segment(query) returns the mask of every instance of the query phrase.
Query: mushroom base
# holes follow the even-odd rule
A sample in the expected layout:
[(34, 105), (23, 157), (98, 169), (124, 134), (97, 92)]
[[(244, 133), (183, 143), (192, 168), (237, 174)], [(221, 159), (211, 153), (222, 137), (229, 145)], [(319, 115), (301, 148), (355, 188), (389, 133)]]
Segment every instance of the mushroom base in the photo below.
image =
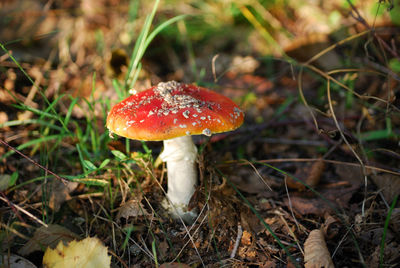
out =
[(197, 209), (195, 208), (189, 211), (187, 210), (187, 206), (181, 206), (174, 204), (173, 206), (172, 204), (168, 199), (164, 199), (161, 204), (163, 208), (167, 211), (169, 215), (171, 215), (173, 219), (177, 220), (181, 219), (187, 224), (192, 224), (198, 216)]
[(164, 141), (164, 149), (160, 156), (163, 161), (167, 163), (168, 185), (167, 198), (166, 203), (167, 201), (166, 209), (172, 206), (176, 209), (171, 208), (170, 213), (176, 218), (183, 215), (187, 212), (187, 207), (191, 198), (195, 191), (195, 187), (197, 183), (197, 169), (196, 165), (197, 155), (197, 149), (192, 140), (191, 136), (183, 136), (180, 137)]

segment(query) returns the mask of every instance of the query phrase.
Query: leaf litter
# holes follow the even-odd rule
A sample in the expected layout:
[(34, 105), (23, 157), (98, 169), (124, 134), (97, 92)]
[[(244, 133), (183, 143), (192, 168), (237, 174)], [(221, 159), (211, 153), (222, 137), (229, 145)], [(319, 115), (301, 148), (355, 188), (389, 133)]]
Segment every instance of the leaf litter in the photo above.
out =
[[(96, 235), (115, 255), (111, 262), (136, 267), (149, 267), (159, 263), (160, 267), (229, 266), (293, 267), (294, 263), (287, 252), (302, 265), (316, 259), (316, 264), (343, 266), (379, 266), (383, 257), (385, 266), (399, 263), (399, 214), (398, 203), (392, 212), (388, 229), (383, 228), (390, 205), (399, 193), (398, 154), (398, 81), (387, 69), (379, 53), (374, 55), (376, 61), (363, 62), (365, 48), (345, 41), (314, 61), (316, 67), (344, 83), (351, 91), (333, 88), (333, 100), (331, 104), (343, 130), (338, 131), (329, 108), (325, 83), (313, 73), (305, 71), (298, 77), (300, 71), (295, 64), (274, 62), (258, 57), (273, 48), (258, 32), (247, 29), (253, 56), (241, 49), (244, 37), (239, 30), (230, 37), (239, 45), (216, 59), (214, 75), (208, 59), (216, 47), (199, 42), (193, 45), (199, 59), (186, 60), (204, 72), (203, 82), (210, 83), (218, 78), (214, 88), (241, 103), (246, 112), (247, 126), (231, 134), (214, 136), (208, 141), (196, 140), (204, 146), (200, 163), (201, 182), (195, 196), (200, 205), (195, 208), (202, 212), (194, 225), (185, 227), (162, 213), (161, 202), (165, 185), (165, 171), (162, 166), (153, 167), (149, 158), (143, 158), (141, 154), (130, 158), (125, 141), (107, 141), (103, 138), (101, 144), (115, 148), (129, 156), (121, 161), (113, 161), (104, 168), (90, 174), (111, 183), (107, 186), (62, 183), (51, 179), (44, 188), (40, 179), (28, 181), (43, 175), (39, 169), (15, 156), (2, 159), (0, 166), (2, 185), (1, 231), (2, 247), (31, 259), (48, 246), (54, 248), (58, 242), (67, 243), (74, 239)], [(93, 142), (94, 128), (81, 131), (86, 120), (98, 128), (99, 133), (104, 133), (103, 115), (108, 104), (101, 101), (104, 97), (111, 103), (119, 97), (113, 85), (123, 82), (129, 58), (113, 67), (111, 60), (116, 46), (122, 47), (123, 56), (137, 36), (131, 33), (143, 25), (144, 16), (126, 26), (127, 19), (121, 9), (128, 10), (126, 2), (116, 9), (109, 1), (67, 2), (47, 5), (41, 2), (27, 8), (24, 0), (0, 4), (2, 14), (14, 14), (9, 23), (16, 27), (1, 27), (1, 35), (9, 41), (25, 37), (21, 42), (7, 46), (40, 88), (46, 88), (44, 95), (52, 101), (66, 93), (55, 106), (63, 116), (71, 113), (73, 138), (45, 143), (23, 152), (38, 162), (43, 161), (38, 152), (49, 152), (49, 168), (59, 174), (75, 175), (81, 172), (76, 146), (81, 143), (76, 136), (88, 131), (85, 142)], [(357, 34), (366, 27), (353, 8), (351, 17), (334, 1), (328, 5), (307, 5), (288, 10), (278, 6), (268, 10), (259, 6), (253, 9), (271, 20), (272, 34), (292, 58), (306, 61), (328, 46)], [(0, 137), (15, 146), (20, 146), (48, 131), (38, 121), (25, 125), (6, 125), (17, 120), (35, 120), (39, 115), (10, 106), (18, 101), (34, 108), (42, 108), (44, 102), (36, 88), (28, 81), (7, 55), (1, 55), (0, 62), (5, 71), (0, 75)], [(197, 81), (198, 74), (190, 73), (194, 66), (181, 61), (185, 53), (169, 48), (161, 57), (155, 49), (146, 56), (135, 89), (139, 91), (170, 77), (187, 82)], [(345, 61), (348, 50), (355, 54), (354, 65), (385, 74), (387, 79), (360, 72), (342, 76), (329, 72)], [(389, 57), (396, 59), (392, 52), (399, 46), (391, 27), (383, 34), (377, 29), (374, 36)], [(379, 169), (367, 169), (368, 182), (366, 186), (362, 165), (356, 161), (348, 144), (343, 144), (343, 136), (350, 141), (350, 146), (368, 165)], [(38, 224), (17, 209), (24, 209), (45, 220), (49, 227), (31, 226)], [(98, 166), (100, 151), (88, 152), (88, 146), (82, 153)], [(289, 176), (262, 164), (262, 160), (279, 160), (272, 165), (294, 176)], [(239, 8), (235, 11), (243, 17), (232, 20), (241, 25), (250, 9)], [(9, 188), (10, 174), (19, 173), (16, 189)], [(297, 97), (300, 90), (309, 104), (286, 101)], [(160, 144), (148, 143), (155, 158), (160, 151)], [(214, 39), (221, 48), (232, 47), (217, 35)], [(130, 145), (131, 152), (144, 151), (140, 143)], [(154, 40), (160, 52), (165, 47), (162, 38)], [(266, 226), (271, 229), (288, 251), (283, 250)], [(391, 25), (386, 13), (376, 21)], [(164, 6), (158, 14), (170, 16), (172, 11)], [(214, 168), (221, 168), (227, 179), (221, 177)], [(347, 92), (366, 95), (359, 100)], [(243, 158), (251, 160), (252, 165), (236, 160)], [(176, 26), (181, 33), (189, 24)], [(139, 195), (133, 184), (143, 186)], [(364, 44), (371, 42), (363, 37), (357, 40)], [(243, 202), (237, 190), (248, 200), (249, 204)], [(71, 14), (70, 10), (80, 10), (82, 15)], [(383, 249), (380, 243), (385, 233), (386, 241)], [(89, 110), (94, 110), (92, 118), (86, 116)], [(317, 120), (316, 126), (306, 105)], [(310, 243), (313, 249), (314, 257), (309, 255)], [(8, 151), (0, 146), (1, 156)], [(340, 25), (354, 25), (346, 28), (336, 28)], [(306, 187), (302, 182), (312, 187), (318, 194)], [(371, 12), (364, 12), (369, 22)], [(70, 106), (76, 96), (77, 104)], [(312, 234), (319, 232), (317, 240)], [(25, 16), (34, 13), (41, 16)]]

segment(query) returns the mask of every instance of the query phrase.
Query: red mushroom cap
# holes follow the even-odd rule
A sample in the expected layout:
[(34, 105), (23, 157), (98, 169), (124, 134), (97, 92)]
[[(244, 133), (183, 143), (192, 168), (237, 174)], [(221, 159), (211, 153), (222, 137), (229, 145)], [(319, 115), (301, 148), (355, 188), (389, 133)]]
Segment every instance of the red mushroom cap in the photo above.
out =
[(195, 135), (200, 134), (209, 135), (233, 130), (237, 128), (243, 123), (244, 115), (237, 105), (228, 98), (224, 96), (204, 88), (195, 86), (178, 83), (174, 81), (170, 81), (165, 83), (160, 83), (156, 86), (131, 96), (114, 106), (109, 113), (107, 119), (107, 128), (112, 132), (124, 137), (132, 139), (153, 141), (170, 139), (186, 135)]

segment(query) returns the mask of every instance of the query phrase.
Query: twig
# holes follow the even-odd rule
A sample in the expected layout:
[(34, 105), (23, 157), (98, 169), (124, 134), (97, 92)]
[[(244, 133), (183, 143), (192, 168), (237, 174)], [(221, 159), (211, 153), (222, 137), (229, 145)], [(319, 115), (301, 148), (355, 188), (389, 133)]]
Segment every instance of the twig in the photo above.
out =
[[(301, 230), (298, 222), (294, 214), (292, 203), (288, 188), (287, 183), (287, 176), (285, 176), (284, 181), (285, 188), (287, 197), (288, 197), (289, 206), (291, 214), (296, 226), (297, 226), (298, 230)], [(298, 240), (294, 234), (291, 230), (287, 223), (282, 216), (282, 215), (279, 214), (279, 217), (280, 215), (282, 222), (283, 220), (289, 232), (290, 233), (291, 233), (297, 244), (299, 248), (304, 257), (304, 252), (300, 245), (299, 246)]]
[(10, 206), (15, 208), (22, 212), (40, 224), (46, 227), (48, 227), (48, 225), (29, 212), (21, 207), (13, 203), (9, 200), (1, 196), (0, 195), (0, 200), (1, 200), (5, 202)]
[(377, 63), (371, 61), (367, 59), (363, 59), (363, 62), (370, 65), (375, 69), (381, 72), (389, 75), (393, 78), (398, 81), (400, 81), (400, 76), (395, 73), (395, 72), (388, 68)]
[(365, 216), (365, 206), (367, 194), (368, 180), (367, 175), (367, 171), (366, 166), (361, 158), (353, 148), (344, 134), (342, 130), (336, 117), (335, 110), (334, 112), (331, 96), (330, 86), (331, 82), (329, 78), (327, 81), (327, 94), (329, 109), (331, 111), (331, 115), (341, 136), (341, 137), (360, 164), (362, 169), (362, 173), (364, 177), (364, 199), (362, 205), (362, 214), (364, 218)]
[(243, 234), (243, 230), (241, 225), (239, 222), (238, 226), (238, 230), (236, 239), (232, 252), (231, 251), (230, 257), (231, 259), (235, 257), (236, 254), (239, 247), (240, 242)]
[(31, 240), (29, 239), (31, 238), (21, 233), (15, 229), (7, 225), (2, 222), (0, 222), (0, 227), (1, 227), (14, 234), (22, 238), (27, 241)]
[(113, 251), (109, 249), (108, 252), (116, 258), (125, 268), (129, 268), (127, 264), (123, 261), (121, 257), (120, 257)]
[(41, 165), (18, 150), (12, 146), (10, 145), (5, 141), (1, 139), (0, 138), (0, 142), (4, 145), (10, 149), (14, 151), (32, 163), (42, 169), (54, 176), (58, 179), (62, 181), (65, 184), (67, 184), (69, 181), (66, 179), (62, 177), (61, 177), (45, 167)]
[(215, 63), (217, 59), (219, 56), (219, 54), (217, 54), (213, 56), (212, 61), (212, 71), (214, 79), (214, 82), (217, 83), (218, 81), (216, 74), (216, 72)]

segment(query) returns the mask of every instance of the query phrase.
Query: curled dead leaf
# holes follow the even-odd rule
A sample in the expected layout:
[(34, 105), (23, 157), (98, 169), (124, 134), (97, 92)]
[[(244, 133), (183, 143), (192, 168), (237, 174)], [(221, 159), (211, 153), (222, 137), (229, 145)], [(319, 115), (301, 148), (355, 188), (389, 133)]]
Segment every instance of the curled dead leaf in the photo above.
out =
[(146, 216), (151, 214), (143, 207), (143, 206), (140, 201), (139, 201), (135, 199), (131, 199), (123, 204), (118, 208), (117, 219), (119, 222), (122, 218), (127, 219), (131, 217), (135, 218), (139, 216)]
[(326, 215), (325, 223), (324, 221), (323, 227), (325, 235), (329, 240), (339, 234), (340, 229), (339, 226), (339, 221), (335, 218), (330, 215), (328, 215), (327, 217)]
[(322, 268), (320, 267), (329, 268), (333, 268), (334, 266), (329, 252), (325, 242), (324, 236), (321, 230), (317, 229), (312, 231), (311, 231), (309, 235), (304, 244), (304, 252), (305, 252), (304, 256), (305, 268)]
[(63, 203), (71, 199), (70, 193), (72, 192), (78, 187), (79, 183), (70, 181), (66, 181), (66, 182), (58, 180), (52, 180), (49, 184), (50, 195), (49, 206), (53, 211), (57, 212), (60, 208)]

